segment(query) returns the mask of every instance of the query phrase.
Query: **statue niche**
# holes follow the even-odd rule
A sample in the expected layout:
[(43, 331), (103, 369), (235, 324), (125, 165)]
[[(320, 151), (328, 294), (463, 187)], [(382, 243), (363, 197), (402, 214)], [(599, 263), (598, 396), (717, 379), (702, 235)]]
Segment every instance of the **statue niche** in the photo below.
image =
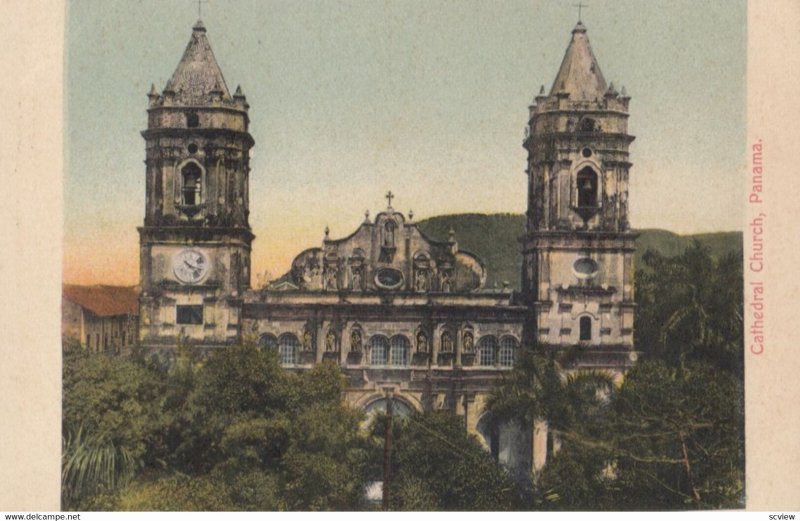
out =
[(333, 262), (326, 262), (323, 279), (323, 290), (332, 291), (339, 289), (338, 282), (338, 272), (339, 272), (337, 264)]
[(339, 354), (340, 348), (339, 335), (335, 324), (331, 324), (325, 337), (325, 350), (322, 357), (323, 361), (332, 361), (338, 364), (339, 360)]
[(354, 327), (351, 332), (350, 337), (350, 349), (347, 354), (347, 363), (350, 365), (358, 365), (361, 363), (363, 355), (363, 334), (360, 327)]
[(414, 277), (413, 281), (414, 285), (414, 291), (420, 293), (424, 293), (430, 290), (430, 257), (424, 252), (419, 252), (414, 257), (413, 266), (414, 264)]
[(471, 326), (467, 326), (462, 336), (462, 346), (461, 363), (465, 366), (473, 366), (476, 358), (474, 346), (474, 335)]
[(347, 265), (347, 270), (349, 274), (349, 287), (354, 291), (359, 292), (364, 291), (364, 253), (359, 247), (353, 251), (353, 255), (351, 256)]
[(412, 365), (426, 365), (430, 362), (429, 343), (428, 336), (422, 328), (416, 333), (416, 351), (412, 357)]
[(437, 363), (441, 366), (451, 365), (454, 358), (454, 338), (452, 334), (449, 330), (446, 330), (441, 333), (440, 340), (440, 348)]
[(397, 223), (392, 219), (387, 219), (381, 229), (381, 246), (380, 255), (378, 261), (384, 263), (392, 263), (396, 250), (396, 243)]

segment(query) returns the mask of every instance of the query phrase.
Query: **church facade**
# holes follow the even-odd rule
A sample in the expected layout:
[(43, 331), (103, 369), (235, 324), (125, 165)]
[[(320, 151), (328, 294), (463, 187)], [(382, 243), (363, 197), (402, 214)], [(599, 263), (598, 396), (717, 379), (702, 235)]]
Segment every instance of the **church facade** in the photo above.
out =
[(496, 379), (512, 367), (521, 350), (537, 342), (560, 348), (579, 346), (581, 354), (575, 367), (603, 368), (619, 375), (633, 362), (633, 240), (627, 216), (628, 145), (634, 139), (627, 134), (628, 96), (607, 85), (591, 50), (583, 24), (577, 25), (550, 94), (540, 93), (532, 107), (524, 145), (528, 152), (529, 197), (526, 234), (520, 239), (523, 268), (521, 293), (486, 288), (486, 267), (476, 255), (460, 249), (454, 231), (443, 241), (427, 237), (411, 218), (391, 208), (392, 192), (387, 193), (387, 206), (343, 239), (326, 236), (320, 246), (297, 253), (288, 276), (261, 289), (251, 289), (250, 254), (254, 238), (249, 223), (249, 150), (255, 143), (249, 132), (248, 104), (240, 87), (231, 94), (209, 44), (205, 27), (198, 21), (175, 72), (162, 91), (151, 88), (146, 131), (146, 203), (144, 224), (139, 228), (141, 279), (139, 341), (144, 348), (168, 354), (180, 337), (203, 351), (217, 350), (249, 338), (277, 352), (283, 366), (302, 371), (326, 360), (340, 365), (348, 380), (347, 401), (368, 412), (384, 408), (390, 395), (397, 411), (448, 409), (464, 417), (465, 428), (476, 433), (501, 460), (523, 473), (543, 464), (544, 431), (494, 425), (483, 407)]

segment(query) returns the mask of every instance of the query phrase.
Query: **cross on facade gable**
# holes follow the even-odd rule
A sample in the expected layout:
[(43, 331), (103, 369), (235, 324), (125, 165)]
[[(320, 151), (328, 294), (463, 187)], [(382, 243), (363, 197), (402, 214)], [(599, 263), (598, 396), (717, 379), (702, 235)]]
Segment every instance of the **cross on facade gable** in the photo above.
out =
[(387, 199), (388, 203), (388, 207), (392, 207), (391, 206), (392, 199), (396, 196), (390, 191), (389, 190), (385, 196)]

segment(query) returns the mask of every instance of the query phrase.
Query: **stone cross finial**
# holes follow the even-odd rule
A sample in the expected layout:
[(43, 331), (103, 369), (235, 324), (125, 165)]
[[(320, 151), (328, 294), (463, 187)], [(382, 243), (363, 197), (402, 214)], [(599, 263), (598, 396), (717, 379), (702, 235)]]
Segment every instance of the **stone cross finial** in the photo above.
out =
[(208, 2), (208, 0), (197, 0), (198, 6), (198, 19), (202, 19), (202, 4)]
[(395, 196), (390, 189), (385, 196), (387, 199), (388, 203), (388, 207), (391, 208), (391, 204), (392, 200)]
[(578, 7), (578, 22), (581, 22), (582, 18), (581, 16), (582, 14), (582, 8), (588, 7), (589, 6), (580, 2), (578, 3), (580, 4), (573, 4), (574, 7)]

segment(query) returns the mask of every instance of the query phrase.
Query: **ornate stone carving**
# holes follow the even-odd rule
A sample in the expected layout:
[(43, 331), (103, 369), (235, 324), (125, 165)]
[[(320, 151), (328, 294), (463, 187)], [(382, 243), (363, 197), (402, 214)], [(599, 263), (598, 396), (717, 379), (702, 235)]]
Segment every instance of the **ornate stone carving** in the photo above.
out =
[(359, 328), (354, 328), (351, 333), (350, 350), (352, 352), (361, 352), (363, 349), (363, 339), (361, 331)]
[(428, 343), (428, 337), (424, 331), (419, 331), (416, 337), (417, 347), (417, 351), (421, 353), (427, 353), (429, 348)]

